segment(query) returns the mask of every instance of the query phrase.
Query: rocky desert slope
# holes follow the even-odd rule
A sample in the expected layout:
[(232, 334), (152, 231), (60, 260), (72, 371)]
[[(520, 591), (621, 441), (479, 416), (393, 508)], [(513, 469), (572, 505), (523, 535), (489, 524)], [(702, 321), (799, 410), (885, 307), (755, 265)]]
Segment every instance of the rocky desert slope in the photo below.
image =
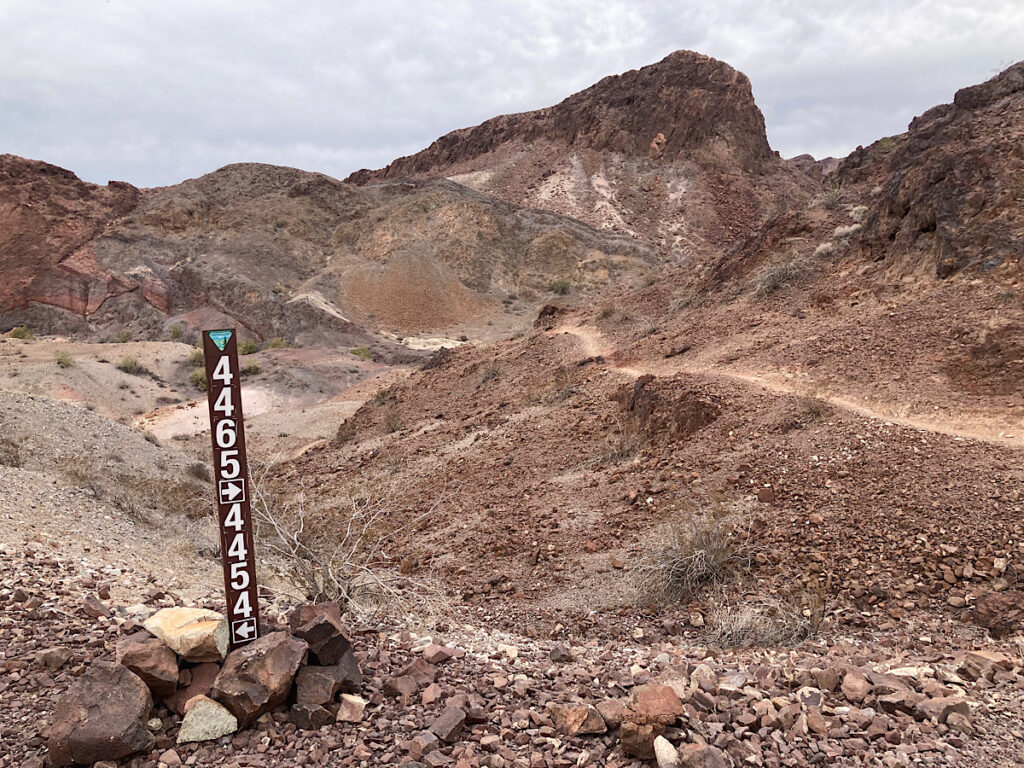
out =
[[(498, 118), (442, 137), (424, 152), (342, 182), (294, 170), (238, 165), (161, 191), (87, 185), (53, 167), (5, 156), (0, 184), (5, 325), (28, 325), (0, 344), (0, 547), (10, 577), (0, 587), (1, 765), (40, 765), (65, 753), (70, 702), (104, 688), (94, 672), (107, 662), (169, 678), (154, 700), (119, 709), (132, 745), (103, 766), (240, 765), (579, 766), (1020, 765), (1024, 760), (1024, 592), (1018, 583), (1024, 536), (1024, 305), (1020, 270), (1024, 62), (836, 163), (775, 156), (745, 77), (721, 62), (681, 51), (650, 67), (609, 78), (549, 109)], [(268, 693), (259, 708), (240, 707), (229, 691), (239, 658), (198, 662), (141, 628), (159, 609), (184, 605), (223, 610), (200, 395), (191, 379), (193, 330), (218, 322), (238, 323), (259, 342), (243, 389), (262, 499), (279, 524), (302, 527), (300, 557), (282, 557), (272, 535), (260, 539), (267, 659), (290, 659), (290, 673), (251, 672)], [(336, 598), (363, 680), (356, 687), (316, 656), (300, 602)], [(181, 700), (198, 693), (235, 726), (194, 743)], [(296, 562), (335, 567), (342, 580), (309, 580)], [(102, 738), (81, 739), (78, 754), (101, 759)], [(362, 548), (337, 554), (355, 527)]]

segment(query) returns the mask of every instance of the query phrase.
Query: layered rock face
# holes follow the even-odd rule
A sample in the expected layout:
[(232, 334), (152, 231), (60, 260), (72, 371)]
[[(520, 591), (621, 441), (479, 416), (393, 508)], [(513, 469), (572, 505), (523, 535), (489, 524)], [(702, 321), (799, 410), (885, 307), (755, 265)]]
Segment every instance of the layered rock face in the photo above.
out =
[(692, 158), (727, 160), (745, 170), (752, 170), (774, 157), (766, 139), (763, 115), (754, 103), (749, 78), (721, 61), (690, 51), (677, 51), (658, 63), (604, 79), (552, 107), (524, 113), (496, 117), (477, 126), (447, 133), (422, 152), (396, 160), (378, 171), (361, 170), (347, 179), (360, 184), (387, 179), (444, 176), (453, 167), (496, 151), (500, 146), (515, 142), (524, 144), (544, 140), (581, 150), (605, 151), (669, 162)]
[(354, 172), (347, 180), (361, 185), (387, 179), (445, 177), (516, 204), (559, 211), (598, 227), (637, 236), (667, 255), (700, 256), (747, 233), (780, 195), (805, 198), (818, 183), (794, 166), (782, 164), (767, 142), (762, 114), (754, 102), (748, 78), (723, 62), (689, 51), (677, 51), (654, 65), (609, 77), (549, 108), (494, 118), (475, 127), (452, 131), (418, 154), (398, 159), (382, 170)]
[(0, 289), (0, 314), (27, 307), (32, 302), (50, 305), (80, 315), (97, 311), (107, 299), (136, 289), (134, 282), (109, 273), (98, 265), (91, 243), (112, 220), (129, 212), (138, 204), (140, 192), (128, 184), (113, 182), (104, 187), (82, 182), (73, 173), (49, 164), (9, 155), (0, 155), (0, 272), (4, 277)]
[(1018, 63), (986, 82), (957, 91), (953, 103), (932, 108), (910, 123), (908, 133), (853, 152), (842, 164), (839, 175), (853, 182), (874, 178), (877, 184), (860, 243), (865, 258), (890, 263), (899, 273), (917, 273), (945, 278), (966, 268), (986, 272), (1008, 261), (1019, 263), (1024, 250), (1021, 240), (1024, 218), (1020, 202), (1024, 192), (1024, 62)]

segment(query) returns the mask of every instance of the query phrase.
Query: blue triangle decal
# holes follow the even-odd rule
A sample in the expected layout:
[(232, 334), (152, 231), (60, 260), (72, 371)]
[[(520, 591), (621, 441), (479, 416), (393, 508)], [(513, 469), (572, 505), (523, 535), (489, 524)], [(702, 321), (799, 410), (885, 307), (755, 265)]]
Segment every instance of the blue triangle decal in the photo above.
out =
[(212, 331), (208, 331), (208, 335), (222, 352), (225, 348), (227, 341), (231, 338), (232, 332), (231, 330), (216, 330)]

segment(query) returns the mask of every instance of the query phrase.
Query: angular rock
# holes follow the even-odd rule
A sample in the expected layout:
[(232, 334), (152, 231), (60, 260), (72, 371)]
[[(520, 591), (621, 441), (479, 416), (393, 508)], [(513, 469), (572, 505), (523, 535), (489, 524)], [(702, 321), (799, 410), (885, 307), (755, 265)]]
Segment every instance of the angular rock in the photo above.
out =
[(86, 615), (95, 618), (107, 618), (110, 614), (110, 608), (102, 602), (99, 598), (93, 595), (87, 595), (83, 602), (83, 610)]
[(308, 622), (293, 631), (295, 636), (307, 642), (312, 659), (317, 665), (328, 666), (339, 663), (346, 654), (352, 654), (351, 645), (344, 633), (344, 629), (341, 622), (328, 612), (324, 612), (317, 615)]
[(658, 768), (680, 768), (680, 761), (678, 752), (674, 746), (666, 739), (662, 736), (657, 736), (653, 743), (653, 747)]
[(938, 697), (921, 701), (915, 708), (915, 717), (920, 720), (932, 720), (945, 725), (950, 714), (954, 712), (969, 718), (970, 712), (968, 701), (965, 697)]
[(411, 697), (418, 691), (419, 687), (414, 679), (408, 675), (399, 675), (387, 679), (384, 684), (383, 689), (385, 695), (398, 698), (405, 697)]
[(726, 754), (721, 750), (711, 745), (693, 744), (685, 744), (679, 751), (679, 759), (681, 768), (729, 768), (732, 763)]
[(627, 700), (623, 698), (601, 700), (597, 703), (596, 708), (608, 727), (612, 729), (617, 728), (623, 721), (625, 717)]
[(607, 732), (607, 725), (598, 710), (589, 704), (560, 704), (550, 703), (548, 707), (556, 728), (562, 733), (570, 736), (601, 734)]
[(190, 662), (203, 662), (220, 661), (226, 657), (229, 641), (227, 621), (221, 614), (205, 609), (184, 607), (162, 608), (143, 623), (144, 628), (164, 642), (179, 656)]
[(156, 701), (162, 700), (176, 691), (178, 680), (178, 660), (176, 654), (162, 641), (146, 632), (140, 632), (120, 639), (116, 648), (116, 660), (140, 677), (148, 686)]
[(466, 720), (466, 712), (461, 707), (453, 706), (447, 706), (431, 724), (430, 731), (440, 739), (448, 743), (453, 743), (458, 740), (464, 728)]
[(864, 701), (870, 691), (871, 687), (870, 683), (865, 675), (857, 669), (850, 669), (844, 674), (841, 686), (841, 691), (848, 701), (855, 704)]
[(333, 618), (340, 624), (342, 620), (342, 612), (339, 602), (325, 602), (298, 606), (290, 611), (288, 617), (289, 628), (293, 634), (303, 626), (309, 623), (318, 616), (325, 614)]
[(176, 740), (177, 744), (213, 740), (235, 732), (238, 728), (237, 718), (221, 704), (203, 695), (196, 695), (189, 700)]
[(220, 666), (212, 662), (205, 662), (197, 665), (189, 670), (189, 683), (184, 687), (180, 688), (165, 699), (164, 703), (172, 711), (179, 715), (184, 715), (188, 701), (193, 698), (200, 695), (210, 697), (212, 692), (213, 683), (220, 671)]
[(329, 710), (320, 705), (296, 703), (290, 710), (290, 718), (292, 723), (301, 730), (318, 730), (334, 721), (334, 717)]
[(340, 697), (340, 705), (335, 719), (340, 722), (358, 723), (363, 720), (365, 708), (368, 702), (364, 699), (357, 695), (343, 693)]
[(961, 661), (957, 671), (967, 679), (971, 681), (976, 681), (980, 679), (992, 680), (997, 669), (1012, 670), (1013, 664), (1011, 660), (1002, 653), (991, 651), (980, 650), (967, 652)]
[(683, 712), (683, 706), (678, 696), (670, 686), (653, 684), (645, 684), (633, 688), (630, 693), (625, 720), (638, 723), (656, 723), (662, 725), (668, 725), (674, 722)]
[(406, 745), (410, 758), (414, 760), (419, 760), (424, 756), (437, 749), (439, 745), (438, 737), (433, 733), (426, 731), (418, 734), (409, 741)]
[(893, 693), (878, 697), (878, 707), (889, 714), (900, 712), (907, 714), (913, 714), (917, 706), (925, 697), (920, 694), (909, 691), (900, 691)]
[(420, 686), (424, 686), (434, 681), (437, 672), (436, 667), (421, 658), (416, 658), (397, 673), (400, 676), (409, 676)]
[(449, 660), (454, 656), (454, 652), (450, 649), (444, 646), (432, 643), (424, 647), (422, 653), (424, 660), (431, 664), (436, 665)]
[(57, 671), (72, 658), (73, 654), (70, 649), (62, 647), (53, 647), (37, 653), (36, 660), (51, 671)]
[(655, 757), (654, 746), (654, 740), (665, 732), (664, 726), (656, 724), (641, 724), (624, 720), (620, 728), (619, 734), (622, 748), (625, 753), (648, 761)]
[(974, 604), (972, 615), (974, 621), (981, 626), (989, 630), (994, 636), (999, 637), (1009, 634), (1024, 628), (1024, 591), (1015, 590), (1000, 592), (990, 592), (979, 597)]
[(72, 685), (68, 692), (57, 700), (50, 731), (48, 744), (50, 765), (57, 767), (78, 763), (90, 765), (103, 760), (117, 760), (140, 751), (151, 749), (155, 741), (146, 726), (152, 706), (152, 698), (148, 687), (139, 677), (123, 666), (108, 662), (94, 662)]
[(363, 680), (353, 655), (349, 653), (346, 657), (351, 662), (328, 666), (307, 666), (300, 669), (296, 677), (296, 702), (308, 705), (324, 705), (333, 701), (339, 692), (357, 693)]
[(574, 659), (569, 647), (562, 643), (558, 643), (553, 646), (549, 654), (551, 661), (558, 663), (570, 662)]
[(231, 652), (214, 682), (212, 690), (213, 698), (225, 705), (239, 719), (239, 726), (244, 728), (258, 717), (286, 700), (297, 671), (306, 656), (307, 643), (282, 631), (268, 634)]

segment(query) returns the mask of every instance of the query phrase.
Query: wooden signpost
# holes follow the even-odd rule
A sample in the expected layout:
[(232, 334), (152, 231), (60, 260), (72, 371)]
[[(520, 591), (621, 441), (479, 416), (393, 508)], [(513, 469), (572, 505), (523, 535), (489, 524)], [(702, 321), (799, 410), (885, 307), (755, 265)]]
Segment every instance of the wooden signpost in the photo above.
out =
[(227, 607), (230, 643), (233, 649), (259, 637), (259, 611), (250, 502), (250, 491), (244, 432), (236, 332), (232, 329), (203, 331), (203, 346), (213, 449), (214, 469)]

